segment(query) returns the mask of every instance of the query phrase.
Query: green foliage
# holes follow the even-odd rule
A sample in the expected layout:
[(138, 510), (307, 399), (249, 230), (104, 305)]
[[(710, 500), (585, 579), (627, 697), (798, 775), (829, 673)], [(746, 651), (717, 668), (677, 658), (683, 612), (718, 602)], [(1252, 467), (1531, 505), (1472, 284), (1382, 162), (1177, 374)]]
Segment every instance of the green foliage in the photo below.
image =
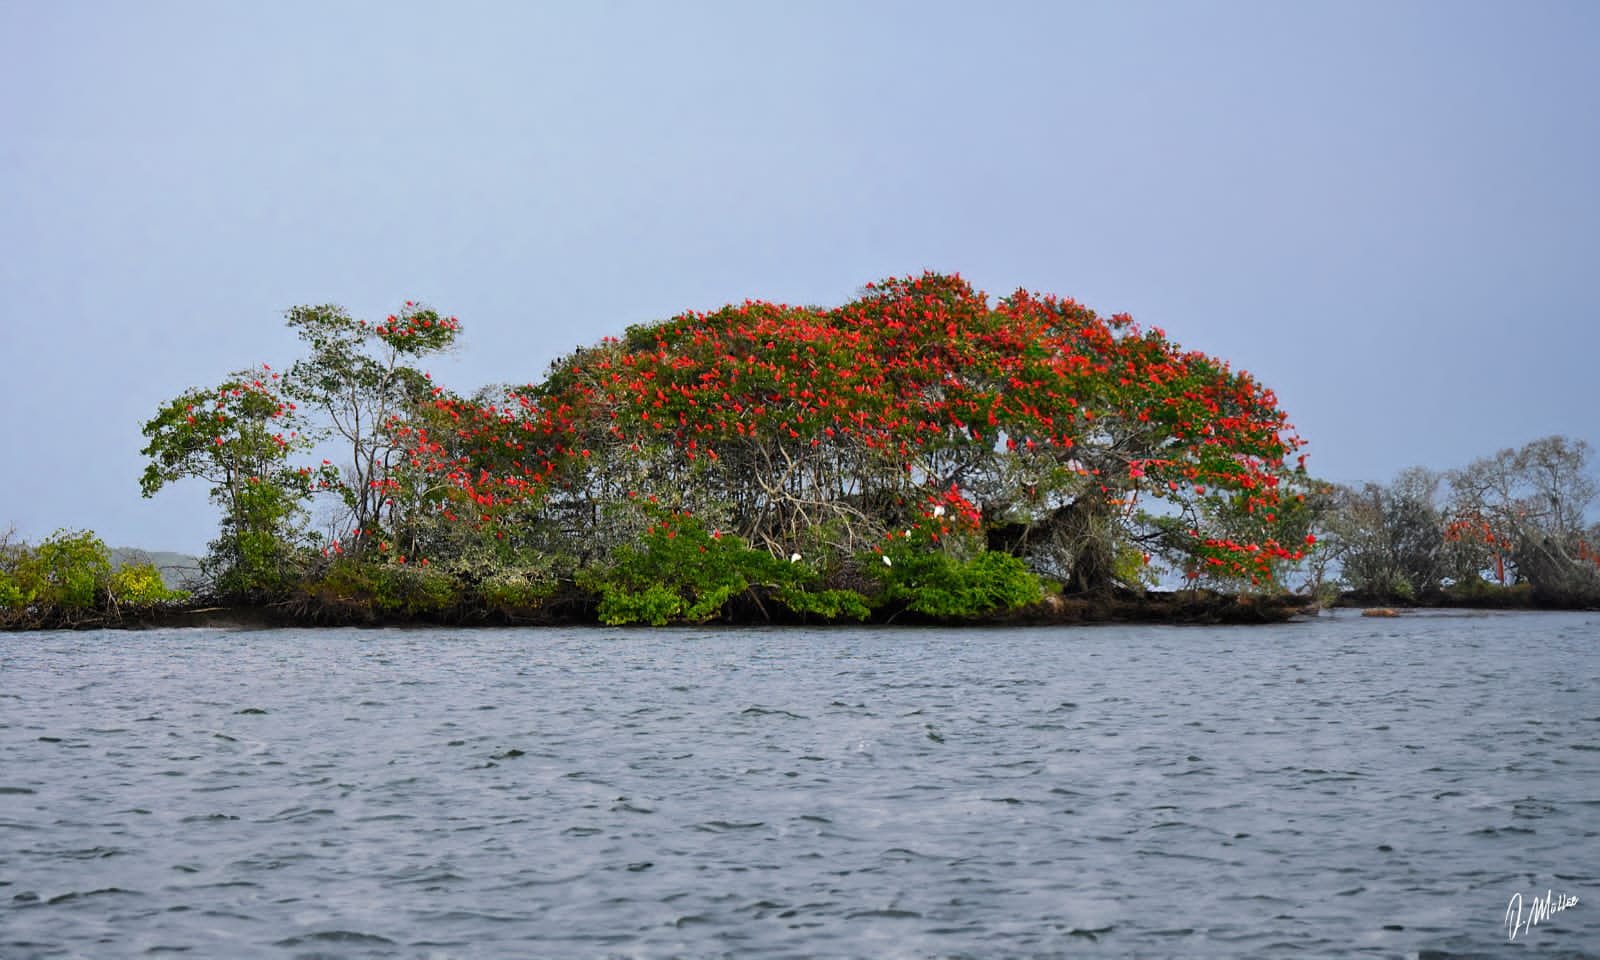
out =
[(390, 613), (422, 614), (442, 612), (461, 605), (462, 595), (459, 583), (447, 573), (412, 564), (364, 561), (356, 558), (342, 558), (327, 567), (319, 579), (307, 585), (307, 590), (324, 598), (367, 605), (377, 610)]
[(149, 564), (127, 564), (113, 572), (110, 552), (102, 541), (88, 531), (59, 530), (35, 546), (0, 538), (0, 626), (36, 627), (59, 622), (92, 622), (95, 617), (110, 615), (120, 607), (149, 608), (185, 598), (187, 594), (165, 588), (158, 570)]
[(614, 584), (601, 583), (602, 599), (598, 613), (602, 622), (613, 626), (641, 622), (656, 626), (666, 625), (671, 620), (685, 617), (685, 600), (678, 591), (663, 584), (652, 584), (642, 590), (630, 590)]
[(110, 580), (111, 595), (121, 604), (138, 607), (149, 607), (186, 600), (190, 595), (188, 591), (171, 589), (166, 586), (159, 570), (152, 563), (127, 563), (112, 573)]
[(90, 532), (61, 530), (41, 542), (34, 550), (34, 573), (39, 584), (36, 593), (42, 602), (66, 610), (84, 610), (95, 606), (110, 582), (110, 558), (108, 548)]
[(240, 515), (224, 519), (222, 535), (210, 545), (210, 552), (202, 567), (212, 572), (214, 588), (222, 595), (280, 594), (297, 582), (303, 571), (304, 551), (297, 546), (297, 528), (295, 524), (304, 494), (299, 475), (291, 473), (282, 478), (283, 483), (251, 483), (241, 490), (236, 500)]
[(548, 565), (544, 569), (517, 568), (496, 572), (478, 584), (478, 591), (485, 602), (491, 606), (505, 610), (534, 610), (555, 594), (560, 582), (553, 574)]
[[(599, 618), (606, 624), (696, 622), (716, 617), (730, 600), (757, 585), (770, 588), (773, 598), (793, 612), (828, 619), (867, 619), (875, 602), (898, 601), (914, 612), (941, 617), (963, 617), (1028, 605), (1042, 599), (1041, 584), (1020, 559), (1005, 553), (981, 551), (941, 521), (918, 527), (882, 555), (867, 558), (869, 577), (882, 585), (880, 596), (871, 599), (854, 589), (815, 589), (821, 575), (801, 558), (788, 563), (747, 546), (739, 537), (708, 532), (701, 521), (689, 515), (657, 511), (658, 522), (648, 528), (636, 543), (615, 549), (610, 567), (580, 573), (579, 585), (600, 595)], [(941, 530), (949, 550), (939, 548)]]
[(1533, 585), (1527, 582), (1504, 586), (1478, 578), (1450, 585), (1442, 592), (1449, 601), (1479, 607), (1499, 607), (1516, 608), (1533, 606)]
[(192, 389), (163, 405), (141, 431), (150, 441), (142, 452), (149, 460), (140, 483), (147, 498), (169, 483), (193, 477), (211, 483), (211, 500), (224, 509), (220, 537), (214, 542), (206, 564), (222, 594), (278, 592), (291, 577), (300, 511), (317, 479), (309, 468), (291, 468), (287, 461), (295, 452), (309, 448), (312, 441), (294, 404), (284, 396), (281, 377), (264, 366), (261, 371), (239, 371), (212, 390)]
[(460, 604), (460, 591), (455, 581), (447, 575), (413, 565), (385, 564), (377, 567), (379, 591), (374, 603), (381, 609), (412, 614), (439, 612)]
[(1369, 482), (1359, 489), (1337, 488), (1325, 526), (1325, 538), (1340, 558), (1342, 583), (1351, 590), (1371, 596), (1409, 599), (1438, 592), (1442, 577), (1450, 573), (1451, 558), (1446, 548), (1446, 524), (1437, 503), (1440, 476), (1418, 466), (1402, 471), (1388, 486)]
[(23, 607), (32, 599), (32, 595), (24, 593), (14, 577), (10, 573), (0, 571), (0, 610), (10, 610)]
[(371, 602), (377, 591), (372, 565), (354, 557), (341, 557), (323, 568), (319, 575), (307, 582), (306, 589), (327, 599), (336, 599), (342, 601)]
[(883, 553), (878, 565), (867, 567), (883, 586), (883, 600), (903, 602), (908, 610), (930, 616), (957, 618), (1026, 606), (1042, 600), (1043, 592), (1039, 579), (1029, 572), (1021, 559), (1004, 553), (989, 551), (980, 552), (966, 560), (959, 560), (944, 553), (920, 549), (914, 545), (896, 544)]
[(749, 548), (740, 538), (707, 530), (703, 522), (691, 515), (657, 512), (660, 522), (649, 527), (637, 543), (617, 548), (608, 567), (583, 573), (579, 585), (601, 595), (598, 614), (602, 622), (612, 625), (640, 622), (661, 625), (673, 620), (701, 622), (717, 616), (728, 601), (750, 589), (750, 575), (764, 581), (777, 563), (768, 554)]
[(819, 617), (826, 620), (839, 620), (850, 619), (861, 621), (868, 618), (872, 611), (868, 599), (857, 591), (849, 589), (806, 590), (797, 583), (782, 587), (775, 596), (785, 606), (797, 613)]

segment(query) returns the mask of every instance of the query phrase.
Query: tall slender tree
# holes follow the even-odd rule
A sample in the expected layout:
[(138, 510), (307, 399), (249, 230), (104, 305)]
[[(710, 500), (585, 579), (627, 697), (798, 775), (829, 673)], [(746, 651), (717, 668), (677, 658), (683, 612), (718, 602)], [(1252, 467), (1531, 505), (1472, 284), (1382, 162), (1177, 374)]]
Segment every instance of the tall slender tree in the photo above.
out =
[(329, 434), (346, 444), (350, 459), (344, 465), (345, 480), (339, 488), (346, 511), (338, 525), (347, 531), (347, 544), (356, 548), (371, 539), (382, 522), (394, 523), (397, 515), (393, 494), (401, 482), (395, 475), (402, 453), (396, 429), (435, 390), (428, 373), (414, 365), (422, 358), (452, 349), (460, 330), (457, 320), (410, 301), (400, 311), (377, 323), (352, 318), (343, 308), (331, 305), (295, 307), (286, 312), (286, 322), (310, 348), (310, 354), (292, 365), (289, 389), (292, 396), (325, 418)]

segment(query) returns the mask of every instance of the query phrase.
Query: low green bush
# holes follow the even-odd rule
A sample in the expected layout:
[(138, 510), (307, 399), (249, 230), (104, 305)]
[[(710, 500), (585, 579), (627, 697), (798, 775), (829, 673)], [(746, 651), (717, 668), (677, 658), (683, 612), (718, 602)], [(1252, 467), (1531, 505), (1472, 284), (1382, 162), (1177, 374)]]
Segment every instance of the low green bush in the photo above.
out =
[(908, 610), (933, 617), (960, 618), (1025, 606), (1042, 600), (1043, 592), (1038, 578), (1028, 571), (1022, 560), (1009, 554), (992, 551), (980, 552), (963, 561), (936, 550), (924, 549), (915, 544), (896, 544), (884, 552), (875, 564), (864, 558), (865, 567), (883, 586), (882, 600), (902, 602)]
[(110, 584), (111, 594), (119, 604), (137, 607), (152, 607), (185, 600), (190, 596), (188, 591), (171, 589), (166, 586), (160, 572), (152, 563), (125, 563), (111, 575)]
[(776, 598), (791, 611), (805, 615), (815, 616), (828, 620), (840, 620), (844, 619), (865, 620), (871, 615), (872, 609), (867, 597), (852, 589), (834, 589), (808, 590), (799, 584), (789, 584), (777, 591)]
[(37, 593), (39, 602), (65, 610), (80, 611), (94, 607), (108, 596), (111, 574), (110, 554), (105, 545), (90, 532), (61, 530), (47, 538), (33, 549), (33, 568), (39, 582)]
[(510, 610), (536, 610), (556, 592), (560, 582), (550, 577), (541, 577), (535, 573), (519, 570), (495, 574), (481, 582), (477, 589), (483, 600), (492, 607)]
[(8, 611), (22, 608), (33, 599), (33, 594), (29, 592), (25, 593), (14, 577), (9, 573), (0, 571), (0, 610)]
[(603, 624), (618, 625), (641, 622), (659, 625), (674, 621), (703, 622), (719, 615), (729, 600), (749, 590), (754, 576), (756, 582), (768, 581), (776, 563), (770, 555), (747, 546), (739, 537), (708, 531), (702, 521), (688, 514), (662, 511), (636, 544), (617, 547), (607, 567), (585, 571), (579, 578), (579, 586), (599, 595), (598, 615)]
[(413, 614), (440, 612), (460, 605), (462, 592), (457, 581), (447, 573), (431, 570), (422, 565), (352, 559), (340, 559), (327, 567), (320, 577), (308, 582), (304, 587), (309, 594), (329, 599), (368, 604), (377, 610)]

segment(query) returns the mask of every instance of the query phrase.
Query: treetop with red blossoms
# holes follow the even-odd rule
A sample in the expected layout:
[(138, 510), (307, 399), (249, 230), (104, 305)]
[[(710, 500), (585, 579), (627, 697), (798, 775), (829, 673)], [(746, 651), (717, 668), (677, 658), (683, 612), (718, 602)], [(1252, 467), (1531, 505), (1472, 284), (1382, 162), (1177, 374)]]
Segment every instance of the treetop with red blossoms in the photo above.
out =
[[(1020, 290), (994, 303), (957, 275), (926, 274), (869, 283), (857, 299), (831, 310), (749, 300), (629, 329), (557, 362), (543, 382), (515, 390), (497, 403), (473, 403), (434, 391), (432, 425), (402, 425), (411, 463), (450, 490), (446, 509), (480, 523), (517, 525), (598, 515), (645, 492), (721, 519), (728, 528), (781, 556), (810, 529), (828, 525), (835, 548), (848, 554), (905, 528), (929, 497), (954, 492), (977, 528), (1019, 524), (1047, 532), (1068, 508), (1104, 515), (1111, 535), (1199, 562), (1231, 577), (1270, 577), (1274, 564), (1297, 557), (1273, 535), (1293, 471), (1284, 462), (1301, 447), (1271, 390), (1222, 361), (1177, 347), (1161, 329), (1142, 328), (1126, 315), (1103, 317), (1072, 300)], [(1238, 516), (1227, 536), (1201, 536), (1197, 528), (1225, 513)], [(1196, 534), (1180, 543), (1156, 520), (1186, 517)], [(1056, 544), (1070, 555), (1083, 545)]]

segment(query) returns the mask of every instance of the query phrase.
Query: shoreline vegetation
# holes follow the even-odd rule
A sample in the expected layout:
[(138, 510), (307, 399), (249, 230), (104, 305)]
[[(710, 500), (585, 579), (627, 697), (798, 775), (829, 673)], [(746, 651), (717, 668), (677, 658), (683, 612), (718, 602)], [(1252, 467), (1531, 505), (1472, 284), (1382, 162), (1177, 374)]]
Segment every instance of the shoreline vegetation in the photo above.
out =
[[(692, 622), (708, 629), (774, 626), (962, 626), (1017, 627), (1139, 623), (1167, 625), (1260, 625), (1314, 617), (1329, 609), (1359, 610), (1369, 616), (1396, 617), (1424, 610), (1533, 612), (1571, 610), (1600, 610), (1600, 604), (1560, 604), (1543, 602), (1524, 586), (1480, 590), (1470, 594), (1448, 591), (1424, 597), (1379, 596), (1350, 592), (1316, 598), (1294, 593), (1228, 594), (1205, 589), (1137, 592), (1125, 589), (1094, 596), (1048, 595), (1032, 604), (965, 616), (935, 616), (899, 607), (882, 608), (863, 618), (826, 618), (785, 608), (771, 595), (752, 594), (726, 605), (715, 617)], [(184, 599), (138, 605), (124, 602), (95, 608), (49, 609), (24, 622), (7, 622), (0, 630), (138, 630), (164, 628), (435, 627), (602, 627), (594, 598), (575, 590), (528, 608), (476, 600), (431, 610), (379, 604), (371, 595), (349, 596), (310, 595), (245, 603)]]
[[(823, 619), (813, 614), (800, 614), (754, 598), (727, 605), (716, 618), (692, 622), (703, 628), (781, 626), (1029, 626), (1113, 623), (1214, 624), (1244, 625), (1282, 622), (1316, 609), (1302, 597), (1286, 594), (1265, 596), (1221, 595), (1206, 590), (1067, 598), (1049, 596), (1033, 604), (975, 616), (939, 617), (902, 609), (884, 610), (866, 618)], [(535, 608), (477, 605), (422, 611), (383, 609), (366, 598), (301, 598), (248, 605), (215, 605), (184, 603), (90, 611), (62, 611), (20, 629), (61, 630), (180, 628), (359, 627), (431, 626), (464, 628), (527, 626), (605, 626), (591, 602), (556, 600)]]
[[(958, 616), (941, 616), (913, 610), (903, 604), (880, 606), (864, 617), (819, 615), (787, 608), (772, 590), (754, 590), (725, 604), (713, 618), (664, 621), (710, 628), (781, 626), (964, 626), (1017, 627), (1139, 623), (1167, 625), (1260, 625), (1309, 618), (1331, 609), (1358, 610), (1369, 616), (1398, 617), (1424, 610), (1533, 612), (1600, 609), (1600, 602), (1553, 602), (1525, 585), (1482, 586), (1469, 590), (1446, 589), (1424, 596), (1325, 591), (1319, 598), (1297, 593), (1229, 593), (1200, 588), (1171, 591), (1118, 589), (1095, 595), (1066, 596), (1052, 592), (1029, 604)], [(476, 596), (433, 607), (408, 605), (367, 593), (340, 595), (325, 590), (309, 590), (293, 597), (244, 601), (193, 597), (169, 590), (164, 600), (115, 599), (107, 585), (98, 604), (36, 607), (29, 618), (8, 617), (0, 622), (2, 630), (138, 630), (162, 628), (436, 627), (606, 627), (598, 612), (598, 598), (571, 585), (528, 607)], [(149, 573), (136, 561), (123, 566), (137, 571), (133, 581), (149, 583)]]
[(307, 352), (283, 370), (264, 363), (174, 396), (143, 425), (145, 497), (176, 483), (205, 482), (220, 514), (218, 533), (190, 582), (175, 586), (150, 561), (117, 562), (92, 532), (63, 530), (33, 545), (0, 535), (0, 628), (166, 624), (208, 619), (290, 624), (518, 624), (1276, 622), (1351, 596), (1389, 607), (1439, 603), (1516, 608), (1600, 607), (1600, 527), (1583, 526), (1595, 494), (1585, 443), (1552, 436), (1443, 475), (1413, 467), (1387, 486), (1343, 487), (1314, 478), (1276, 395), (1249, 374), (1120, 315), (1104, 317), (1072, 300), (1020, 290), (996, 301), (955, 275), (927, 274), (868, 283), (839, 308), (748, 301), (635, 326), (555, 360), (541, 381), (459, 393), (435, 382), (421, 361), (456, 348), (461, 323), (413, 301), (379, 322), (354, 319), (338, 306), (292, 307), (284, 318)]

